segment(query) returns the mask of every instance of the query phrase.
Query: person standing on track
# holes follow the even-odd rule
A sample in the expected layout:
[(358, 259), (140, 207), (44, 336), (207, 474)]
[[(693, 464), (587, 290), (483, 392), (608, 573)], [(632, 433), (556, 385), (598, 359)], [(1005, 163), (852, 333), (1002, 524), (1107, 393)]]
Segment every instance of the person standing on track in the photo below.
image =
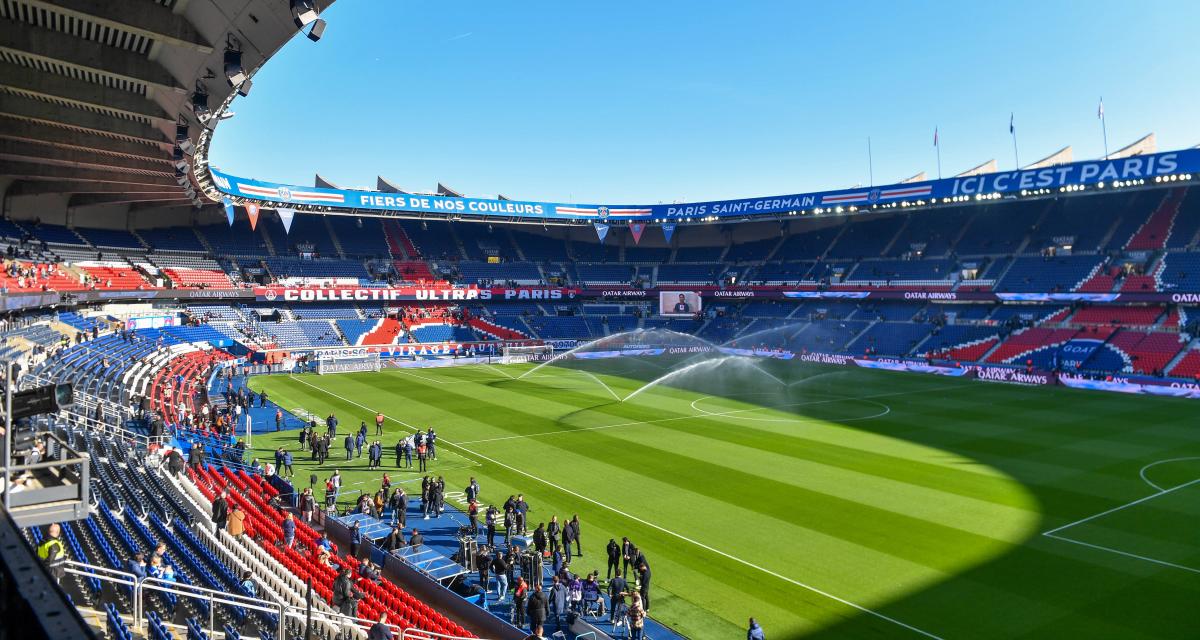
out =
[(572, 536), (576, 546), (576, 555), (581, 557), (583, 556), (581, 548), (580, 533), (580, 524), (578, 515), (574, 514), (569, 524), (569, 525), (572, 530), (573, 536)]

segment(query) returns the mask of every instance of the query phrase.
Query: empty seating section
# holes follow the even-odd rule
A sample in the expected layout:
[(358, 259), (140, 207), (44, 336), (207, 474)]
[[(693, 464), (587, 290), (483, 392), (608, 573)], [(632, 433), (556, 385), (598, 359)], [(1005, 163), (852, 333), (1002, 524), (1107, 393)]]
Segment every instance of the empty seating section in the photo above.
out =
[(335, 258), (339, 255), (331, 235), (325, 224), (326, 217), (319, 215), (308, 215), (302, 214), (294, 217), (291, 229), (286, 235), (282, 235), (282, 226), (264, 224), (261, 228), (265, 231), (272, 232), (272, 243), (277, 254), (282, 255), (296, 253), (296, 247), (303, 243), (311, 244), (320, 256), (326, 258)]
[(1161, 373), (1166, 366), (1179, 352), (1186, 343), (1182, 342), (1179, 334), (1159, 332), (1144, 332), (1120, 330), (1110, 339), (1110, 343), (1129, 356), (1133, 371), (1137, 373), (1155, 375)]
[(849, 345), (847, 350), (853, 354), (865, 353), (895, 355), (908, 355), (930, 333), (932, 326), (924, 323), (892, 322), (877, 322), (872, 325)]
[[(730, 263), (763, 261), (768, 259), (769, 255), (779, 242), (779, 237), (770, 237), (764, 239), (741, 242), (736, 242), (730, 246), (724, 257), (725, 262)], [(783, 257), (793, 254), (787, 253), (780, 249), (778, 256)], [(808, 257), (808, 254), (795, 254), (799, 257)], [(677, 259), (677, 263), (686, 261)]]
[(1176, 216), (1169, 236), (1165, 246), (1170, 249), (1182, 249), (1194, 245), (1200, 233), (1200, 189), (1189, 189), (1187, 195), (1182, 201), (1179, 212)]
[(752, 269), (746, 280), (752, 283), (771, 285), (776, 284), (792, 284), (800, 282), (808, 278), (808, 274), (812, 271), (813, 263), (769, 263)]
[(869, 258), (879, 256), (897, 234), (906, 219), (904, 216), (890, 216), (871, 220), (852, 221), (828, 253), (830, 259), (846, 258)]
[(514, 230), (510, 230), (511, 240), (516, 245), (527, 260), (540, 261), (567, 261), (566, 240), (560, 238)]
[(695, 264), (665, 264), (659, 266), (657, 272), (657, 282), (673, 284), (697, 284), (710, 285), (715, 283), (719, 275), (713, 265)]
[(26, 224), (22, 227), (37, 240), (51, 244), (76, 245), (86, 245), (80, 236), (70, 229), (64, 226), (48, 224)]
[(473, 284), (484, 282), (504, 283), (508, 281), (530, 285), (542, 283), (542, 276), (536, 264), (528, 262), (502, 262), (498, 264), (490, 264), (485, 262), (467, 261), (457, 263), (457, 269), (462, 283)]
[(157, 253), (174, 251), (203, 253), (208, 252), (191, 227), (170, 227), (168, 228), (154, 228), (140, 229), (136, 232), (146, 243), (150, 247), (154, 249)]
[(397, 221), (399, 226), (422, 257), (429, 260), (460, 259), (462, 256), (449, 223), (434, 221), (415, 222), (411, 221)]
[(921, 345), (921, 351), (932, 357), (966, 361), (979, 361), (993, 345), (999, 341), (998, 330), (993, 327), (970, 325), (947, 325), (936, 329), (927, 341)]
[(410, 327), (410, 334), (416, 342), (427, 343), (449, 342), (453, 341), (466, 342), (473, 341), (477, 338), (467, 328), (448, 324), (423, 324)]
[(1185, 378), (1200, 380), (1200, 348), (1193, 348), (1184, 355), (1168, 372), (1171, 376)]
[(168, 268), (163, 270), (164, 275), (179, 288), (207, 288), (228, 289), (235, 288), (235, 284), (224, 271), (216, 269)]
[(653, 247), (631, 246), (625, 246), (625, 253), (624, 258), (626, 262), (639, 263), (662, 263), (667, 261), (671, 253), (671, 247)]
[(959, 255), (1010, 254), (1016, 252), (1028, 232), (1037, 222), (1048, 205), (1043, 202), (1020, 202), (1001, 205), (984, 205), (975, 209), (969, 216), (964, 234), (952, 249)]
[(966, 220), (966, 216), (961, 212), (928, 211), (913, 214), (906, 225), (900, 231), (886, 255), (896, 257), (919, 251), (922, 256), (936, 258), (946, 254)]
[(222, 225), (209, 225), (197, 228), (197, 233), (202, 235), (213, 248), (223, 254), (235, 256), (264, 256), (268, 255), (266, 243), (260, 232), (250, 230), (248, 219), (236, 218), (232, 226)]
[(909, 304), (898, 302), (882, 302), (862, 306), (854, 316), (855, 319), (895, 321), (907, 321), (913, 318), (920, 307)]
[(1163, 307), (1153, 306), (1129, 306), (1097, 305), (1079, 309), (1069, 318), (1069, 322), (1077, 324), (1092, 324), (1138, 326), (1153, 326), (1164, 311)]
[(585, 284), (629, 284), (633, 280), (638, 268), (625, 264), (581, 264), (576, 265), (576, 273), (579, 282)]
[(297, 319), (358, 319), (360, 316), (357, 309), (351, 305), (306, 305), (293, 311)]
[(403, 281), (417, 283), (434, 281), (435, 278), (427, 263), (423, 261), (403, 260), (397, 260), (393, 262), (393, 268), (397, 277)]
[(348, 278), (371, 279), (370, 275), (363, 263), (355, 260), (317, 259), (312, 260), (295, 257), (269, 257), (262, 260), (274, 276), (278, 278), (293, 277), (316, 278), (330, 278), (339, 277)]
[(1164, 248), (1171, 232), (1176, 215), (1187, 192), (1187, 188), (1176, 188), (1168, 191), (1163, 199), (1134, 235), (1129, 240), (1125, 248), (1132, 251), (1141, 250), (1154, 250)]
[(1017, 257), (1006, 274), (996, 285), (997, 291), (1010, 292), (1067, 292), (1073, 290), (1087, 279), (1101, 262), (1101, 257), (1088, 255), (1040, 257)]
[(584, 319), (578, 316), (532, 316), (525, 319), (527, 323), (539, 337), (546, 339), (588, 339), (593, 337), (590, 329)]
[(389, 254), (389, 248), (384, 234), (380, 232), (380, 222), (372, 218), (355, 218), (344, 216), (327, 216), (327, 220), (345, 255), (366, 258), (387, 258)]
[(1076, 251), (1087, 252), (1096, 251), (1104, 237), (1122, 215), (1126, 213), (1113, 198), (1105, 197), (1084, 196), (1076, 198), (1069, 198), (1055, 201), (1050, 211), (1032, 233), (1030, 245), (1026, 248), (1026, 252), (1036, 252), (1051, 246), (1061, 244), (1060, 240), (1067, 238), (1073, 239), (1070, 243)]
[(329, 320), (302, 320), (291, 322), (252, 322), (258, 333), (267, 336), (280, 347), (289, 348), (344, 346), (343, 341)]
[(952, 278), (955, 274), (954, 268), (955, 264), (953, 260), (937, 259), (925, 260), (901, 260), (863, 261), (851, 272), (848, 279), (852, 281), (875, 281), (884, 280), (893, 281), (934, 280), (947, 280)]
[(844, 351), (849, 342), (869, 325), (868, 321), (827, 319), (814, 321), (802, 325), (799, 331), (789, 338), (787, 343), (793, 351), (807, 350), (812, 351), (840, 352)]
[(1009, 362), (1028, 352), (1049, 346), (1056, 346), (1066, 342), (1076, 335), (1077, 331), (1070, 329), (1055, 329), (1036, 327), (1017, 330), (1001, 343), (999, 347), (988, 356), (987, 361), (996, 363)]
[(103, 248), (117, 248), (142, 250), (144, 246), (129, 231), (123, 230), (75, 227), (75, 232), (92, 245)]
[(1200, 253), (1191, 253), (1169, 252), (1163, 258), (1163, 265), (1159, 273), (1158, 278), (1161, 284), (1160, 289), (1169, 292), (1200, 292)]

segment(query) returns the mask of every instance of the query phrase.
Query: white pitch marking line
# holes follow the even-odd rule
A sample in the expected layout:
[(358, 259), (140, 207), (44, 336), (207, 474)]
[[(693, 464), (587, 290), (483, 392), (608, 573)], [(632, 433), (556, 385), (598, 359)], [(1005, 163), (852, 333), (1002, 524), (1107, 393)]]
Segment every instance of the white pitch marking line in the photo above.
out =
[[(443, 439), (446, 445), (455, 447), (486, 461), (580, 499), (708, 551), (781, 580), (843, 604), (857, 610), (899, 626), (926, 637), (936, 640), (944, 640), (943, 638), (866, 607), (837, 596), (813, 586), (801, 582), (692, 539), (586, 496), (570, 490), (562, 486), (506, 464), (460, 445)], [(306, 385), (349, 404), (371, 411), (369, 407), (323, 389), (298, 378), (293, 378)], [(385, 417), (415, 431), (416, 427), (396, 418), (384, 415)]]
[(1162, 560), (1090, 543), (1054, 534), (1048, 532), (1043, 535), (1053, 539), (1071, 543), (1128, 557), (1187, 571), (1200, 574), (1200, 569), (1177, 564)]
[(1043, 535), (1051, 536), (1058, 532), (1122, 510), (1175, 491), (1200, 483), (1200, 477), (1193, 480), (1168, 489), (1158, 491), (1158, 492), (1133, 501), (1090, 516), (1061, 526), (1043, 533)]
[(1200, 460), (1200, 457), (1194, 456), (1189, 457), (1185, 457), (1166, 459), (1153, 462), (1144, 466), (1139, 472), (1140, 477), (1149, 485), (1155, 489), (1163, 492), (1163, 488), (1157, 485), (1147, 478), (1146, 473), (1148, 470), (1158, 465), (1175, 462), (1196, 460)]

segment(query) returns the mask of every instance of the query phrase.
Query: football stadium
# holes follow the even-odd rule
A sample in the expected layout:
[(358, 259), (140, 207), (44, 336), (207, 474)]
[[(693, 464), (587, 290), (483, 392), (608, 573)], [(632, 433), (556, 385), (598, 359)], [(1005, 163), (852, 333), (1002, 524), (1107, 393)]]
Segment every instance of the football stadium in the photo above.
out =
[[(1103, 100), (1087, 118), (1097, 140), (1018, 163), (1016, 116), (1005, 112), (1013, 158), (943, 171), (940, 131), (931, 126), (938, 169), (877, 183), (873, 157), (866, 185), (779, 183), (776, 191), (731, 199), (571, 198), (556, 190), (515, 198), (410, 188), (380, 174), (364, 187), (329, 177), (341, 157), (322, 154), (321, 130), (358, 117), (308, 105), (260, 70), (353, 44), (324, 37), (355, 24), (387, 37), (375, 3), (321, 0), (5, 0), (0, 3), (0, 372), (4, 380), (0, 603), (6, 638), (327, 640), (834, 638), (1200, 638), (1194, 606), (1200, 588), (1200, 149), (1153, 134), (1110, 143)], [(226, 150), (254, 146), (237, 124), (268, 94), (313, 114), (300, 164), (315, 179), (302, 182), (224, 162)], [(438, 47), (468, 42), (475, 32), (451, 27)], [(336, 91), (314, 70), (312, 92)], [(735, 179), (716, 192), (744, 193)]]

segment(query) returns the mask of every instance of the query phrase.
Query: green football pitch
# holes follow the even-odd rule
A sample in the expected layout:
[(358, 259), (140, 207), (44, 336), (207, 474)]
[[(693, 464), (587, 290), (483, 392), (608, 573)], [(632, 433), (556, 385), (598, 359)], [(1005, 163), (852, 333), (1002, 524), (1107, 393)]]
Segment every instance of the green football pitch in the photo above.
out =
[[(782, 363), (749, 367), (702, 367), (626, 398), (664, 371), (663, 365), (630, 358), (584, 369), (548, 365), (530, 373), (532, 365), (474, 366), (334, 375), (267, 376), (250, 384), (298, 416), (335, 414), (351, 428), (380, 410), (387, 416), (385, 469), (402, 482), (418, 474), (395, 470), (391, 447), (401, 434), (433, 426), (439, 434), (439, 459), (429, 468), (458, 490), (474, 475), (482, 486), (482, 502), (500, 505), (509, 494), (524, 493), (533, 509), (530, 526), (555, 515), (581, 518), (585, 570), (605, 568), (604, 548), (609, 538), (631, 537), (646, 553), (655, 573), (651, 616), (692, 638), (743, 638), (747, 617), (756, 616), (771, 638), (1179, 638), (1200, 636), (1200, 483), (1200, 406), (1193, 401), (975, 382), (942, 377)], [(346, 463), (336, 442), (331, 459), (318, 471), (322, 479), (339, 467), (351, 487), (377, 488), (379, 473), (366, 470), (366, 457)], [(269, 459), (276, 446), (296, 447), (295, 431), (254, 436), (257, 457)], [(306, 479), (314, 467), (306, 456), (297, 456), (296, 476)]]

